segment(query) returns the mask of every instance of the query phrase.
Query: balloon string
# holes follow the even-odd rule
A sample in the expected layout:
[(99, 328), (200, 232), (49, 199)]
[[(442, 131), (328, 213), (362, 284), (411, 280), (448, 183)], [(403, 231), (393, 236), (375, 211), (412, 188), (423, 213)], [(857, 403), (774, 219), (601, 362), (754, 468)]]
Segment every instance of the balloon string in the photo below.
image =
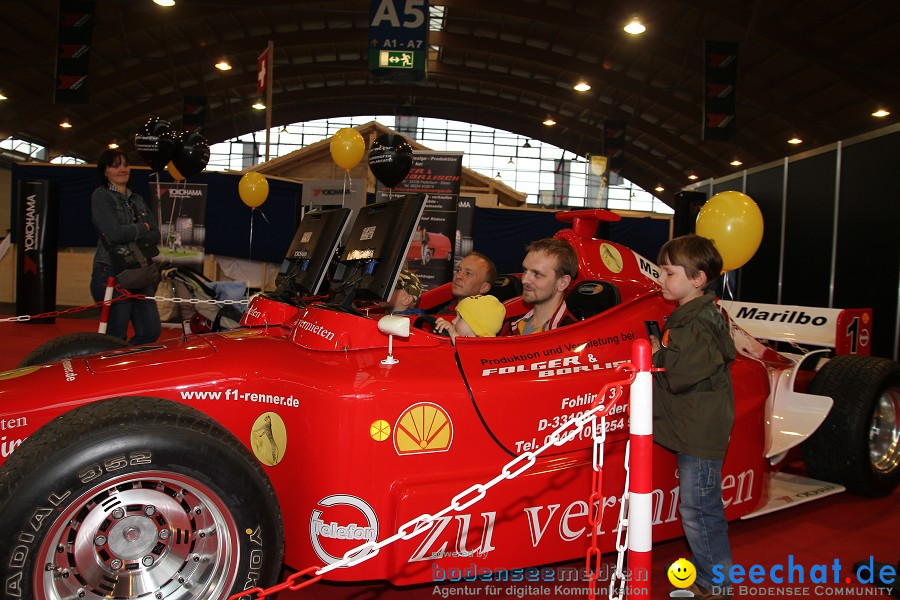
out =
[(729, 271), (726, 271), (724, 275), (723, 286), (723, 297), (726, 296), (728, 300), (734, 301), (734, 293), (732, 287), (732, 278), (729, 277)]
[(342, 202), (342, 206), (346, 206), (347, 181), (349, 176), (349, 171), (345, 170), (343, 183)]
[(250, 222), (249, 243), (248, 257), (248, 261), (252, 261), (252, 250), (253, 230), (253, 226), (254, 214), (256, 209), (255, 208), (251, 208)]
[(174, 216), (176, 208), (177, 199), (172, 199), (172, 208), (169, 221), (167, 225), (167, 236), (166, 245), (173, 257), (175, 252), (175, 227)]
[[(151, 173), (151, 177), (155, 175), (155, 182), (157, 205), (157, 223), (160, 228), (162, 227), (162, 203), (160, 185), (160, 180), (159, 182), (160, 174), (157, 170)], [(161, 243), (164, 248), (165, 244), (161, 238)]]

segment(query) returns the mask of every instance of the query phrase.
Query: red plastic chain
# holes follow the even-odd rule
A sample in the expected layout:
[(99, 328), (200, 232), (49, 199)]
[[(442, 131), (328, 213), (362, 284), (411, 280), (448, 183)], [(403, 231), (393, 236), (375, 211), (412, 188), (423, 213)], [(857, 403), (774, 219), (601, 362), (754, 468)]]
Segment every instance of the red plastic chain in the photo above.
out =
[[(35, 315), (26, 315), (4, 319), (0, 319), (0, 322), (25, 322), (31, 320), (46, 318), (50, 318), (83, 311), (103, 306), (108, 301), (102, 300), (90, 305), (71, 307), (67, 309), (42, 313)], [(141, 294), (136, 295), (120, 288), (116, 285), (116, 289), (122, 293), (122, 295), (108, 300), (109, 304), (132, 297), (139, 299), (145, 297)]]
[(230, 596), (227, 600), (237, 600), (257, 598), (261, 598), (272, 595), (286, 589), (295, 591), (318, 582), (322, 577), (321, 575), (307, 579), (298, 582), (297, 580), (307, 575), (311, 575), (322, 568), (319, 566), (313, 566), (292, 574), (283, 582), (268, 588), (255, 587)]

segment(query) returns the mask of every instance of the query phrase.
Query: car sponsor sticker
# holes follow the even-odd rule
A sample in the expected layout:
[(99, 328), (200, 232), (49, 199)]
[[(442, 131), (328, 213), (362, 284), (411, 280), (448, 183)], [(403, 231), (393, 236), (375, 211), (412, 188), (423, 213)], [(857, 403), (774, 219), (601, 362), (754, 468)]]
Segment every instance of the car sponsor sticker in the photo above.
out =
[[(313, 548), (317, 556), (328, 565), (341, 560), (348, 551), (367, 542), (376, 542), (378, 538), (378, 522), (374, 509), (366, 502), (358, 497), (346, 494), (334, 494), (322, 499), (317, 504), (318, 508), (313, 510), (310, 519), (310, 537)], [(354, 558), (361, 558), (371, 553), (374, 549), (370, 548), (354, 556)]]
[(399, 417), (394, 427), (394, 444), (398, 455), (404, 455), (446, 451), (451, 447), (453, 436), (453, 425), (448, 413), (439, 405), (427, 402), (423, 402), (408, 407)]
[(0, 381), (4, 380), (8, 380), (16, 378), (25, 376), (34, 372), (43, 367), (39, 365), (35, 366), (25, 367), (4, 372), (0, 372)]
[(287, 436), (284, 422), (278, 414), (273, 412), (267, 412), (260, 415), (253, 424), (250, 437), (251, 447), (254, 454), (260, 462), (268, 466), (275, 466), (283, 459), (286, 450)]
[(391, 436), (391, 426), (387, 421), (379, 419), (373, 422), (370, 426), (370, 435), (372, 439), (378, 442), (384, 441)]

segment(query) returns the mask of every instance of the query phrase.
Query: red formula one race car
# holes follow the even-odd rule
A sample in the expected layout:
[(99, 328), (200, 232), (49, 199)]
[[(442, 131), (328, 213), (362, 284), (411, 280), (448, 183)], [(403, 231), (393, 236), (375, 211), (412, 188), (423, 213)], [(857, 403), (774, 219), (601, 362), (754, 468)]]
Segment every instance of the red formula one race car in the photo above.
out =
[[(398, 199), (361, 209), (336, 263), (330, 259), (347, 223), (346, 215), (303, 222), (281, 282), (291, 293), (254, 298), (241, 328), (150, 346), (121, 349), (0, 373), (0, 422), (3, 438), (0, 484), (0, 569), (4, 597), (47, 600), (117, 598), (224, 599), (237, 592), (276, 583), (282, 570), (333, 565), (348, 556), (359, 564), (329, 570), (324, 578), (339, 581), (387, 580), (400, 585), (428, 581), (478, 560), (479, 569), (500, 571), (583, 557), (594, 526), (603, 534), (601, 550), (612, 550), (623, 488), (628, 418), (624, 404), (607, 415), (603, 491), (590, 503), (592, 430), (579, 431), (574, 439), (541, 455), (532, 467), (492, 487), (481, 499), (444, 511), (461, 492), (497, 477), (511, 460), (544, 444), (554, 430), (579, 417), (606, 384), (624, 379), (617, 366), (630, 359), (633, 341), (647, 337), (647, 321), (663, 324), (673, 307), (661, 297), (656, 265), (623, 246), (593, 238), (599, 221), (618, 218), (602, 209), (559, 214), (573, 226), (556, 234), (576, 247), (580, 272), (568, 295), (569, 307), (584, 320), (553, 331), (521, 337), (448, 339), (413, 327), (406, 335), (396, 319), (359, 309), (361, 302), (390, 296), (424, 202)], [(739, 355), (732, 368), (737, 414), (723, 474), (727, 517), (737, 519), (765, 509), (789, 478), (777, 472), (778, 458), (801, 443), (813, 477), (836, 483), (817, 486), (875, 495), (893, 490), (900, 476), (900, 367), (894, 362), (866, 356), (871, 312), (723, 304), (732, 314)], [(681, 536), (674, 457), (654, 446), (652, 515), (655, 540)], [(835, 349), (812, 355), (781, 354), (760, 342), (737, 323), (767, 326), (768, 332)], [(437, 306), (450, 298), (448, 285), (424, 294), (423, 307)], [(517, 296), (505, 301), (509, 318), (526, 312), (527, 306)], [(404, 527), (407, 534), (375, 552), (373, 545)], [(328, 298), (295, 303), (297, 295), (314, 295), (327, 284)]]

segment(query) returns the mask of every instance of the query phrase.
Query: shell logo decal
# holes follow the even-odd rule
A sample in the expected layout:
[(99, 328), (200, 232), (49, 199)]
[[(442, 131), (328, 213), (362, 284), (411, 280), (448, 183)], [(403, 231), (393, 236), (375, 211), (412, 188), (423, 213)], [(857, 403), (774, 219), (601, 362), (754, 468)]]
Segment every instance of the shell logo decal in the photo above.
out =
[(453, 433), (452, 421), (446, 411), (439, 405), (427, 402), (423, 402), (408, 407), (399, 417), (394, 427), (394, 446), (399, 455), (448, 451), (452, 443)]

